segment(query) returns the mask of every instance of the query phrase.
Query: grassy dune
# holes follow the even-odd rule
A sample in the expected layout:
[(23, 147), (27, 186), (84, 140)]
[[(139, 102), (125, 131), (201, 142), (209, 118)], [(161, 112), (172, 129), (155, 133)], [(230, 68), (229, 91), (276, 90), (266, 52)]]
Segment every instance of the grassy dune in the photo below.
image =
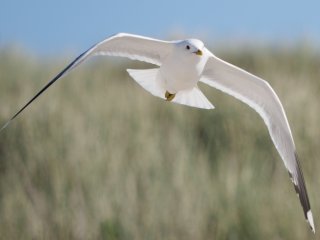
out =
[[(143, 68), (152, 66), (130, 61), (115, 61), (110, 58), (99, 58), (83, 65), (52, 87), (42, 96), (0, 135), (0, 239), (185, 239), (314, 239), (305, 221), (301, 207), (283, 164), (270, 139), (263, 122), (253, 110), (235, 99), (204, 85), (199, 86), (217, 108), (211, 111), (199, 110), (165, 102), (151, 96), (127, 76), (125, 68)], [(226, 51), (220, 51), (217, 55), (268, 80), (278, 94), (286, 110), (301, 161), (315, 219), (316, 230), (320, 231), (319, 179), (320, 131), (320, 55), (311, 48), (303, 45), (293, 48), (270, 47), (266, 48), (242, 48)], [(14, 50), (1, 49), (0, 56), (0, 123), (4, 122), (41, 87), (72, 59), (42, 59)]]

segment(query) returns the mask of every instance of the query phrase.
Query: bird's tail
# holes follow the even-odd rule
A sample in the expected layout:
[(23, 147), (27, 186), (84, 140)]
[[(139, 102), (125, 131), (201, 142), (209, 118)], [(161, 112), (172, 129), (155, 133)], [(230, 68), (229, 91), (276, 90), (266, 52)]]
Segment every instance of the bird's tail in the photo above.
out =
[[(130, 76), (142, 87), (153, 95), (173, 102), (193, 107), (207, 109), (213, 109), (214, 107), (199, 89), (195, 87), (189, 90), (185, 90), (174, 93), (170, 93), (166, 90), (164, 85), (161, 81), (161, 77), (159, 75), (159, 67), (154, 69), (142, 69), (144, 70), (127, 69)], [(168, 93), (172, 97), (168, 99)]]

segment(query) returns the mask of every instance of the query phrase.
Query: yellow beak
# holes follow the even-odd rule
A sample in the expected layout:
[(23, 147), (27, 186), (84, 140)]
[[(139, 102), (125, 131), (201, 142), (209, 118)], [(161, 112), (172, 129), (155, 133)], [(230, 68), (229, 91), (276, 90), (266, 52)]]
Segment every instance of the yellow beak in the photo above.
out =
[(196, 55), (202, 56), (203, 54), (201, 50), (196, 50), (198, 51), (194, 52)]

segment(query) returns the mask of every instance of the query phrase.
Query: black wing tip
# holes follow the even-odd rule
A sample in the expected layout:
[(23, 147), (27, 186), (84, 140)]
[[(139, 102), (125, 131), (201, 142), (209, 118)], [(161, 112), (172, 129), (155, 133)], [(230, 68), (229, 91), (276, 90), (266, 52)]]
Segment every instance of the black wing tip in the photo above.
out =
[[(301, 205), (302, 206), (305, 218), (309, 224), (310, 227), (313, 233), (315, 233), (315, 229), (314, 224), (313, 217), (309, 200), (305, 183), (304, 177), (301, 168), (299, 158), (296, 152), (295, 153), (295, 157), (297, 165), (296, 173), (293, 173), (297, 176), (296, 177), (294, 177), (292, 173), (289, 172), (289, 175), (292, 180), (296, 192), (299, 198)], [(295, 179), (295, 178), (296, 178), (296, 182)]]
[(94, 47), (93, 45), (93, 47), (82, 53), (57, 75), (43, 87), (40, 91), (23, 106), (18, 112), (14, 115), (1, 127), (0, 132), (1, 133), (11, 122), (12, 121), (26, 108), (35, 100), (48, 88), (55, 82), (62, 77), (69, 71), (80, 63), (85, 59), (82, 58), (86, 56), (85, 55), (90, 53)]
[(304, 210), (305, 216), (307, 219), (307, 212), (310, 211), (311, 208), (308, 196), (304, 178), (301, 168), (299, 158), (296, 152), (295, 155), (295, 156), (297, 164), (297, 185), (294, 185), (296, 191), (299, 195), (300, 200)]

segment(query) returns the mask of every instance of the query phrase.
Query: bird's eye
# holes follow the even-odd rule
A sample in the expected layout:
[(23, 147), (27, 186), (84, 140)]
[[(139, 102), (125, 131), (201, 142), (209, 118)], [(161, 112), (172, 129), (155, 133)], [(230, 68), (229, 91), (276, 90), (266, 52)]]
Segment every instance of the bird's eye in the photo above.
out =
[(186, 49), (189, 50), (190, 48), (189, 44), (188, 46), (187, 44)]

